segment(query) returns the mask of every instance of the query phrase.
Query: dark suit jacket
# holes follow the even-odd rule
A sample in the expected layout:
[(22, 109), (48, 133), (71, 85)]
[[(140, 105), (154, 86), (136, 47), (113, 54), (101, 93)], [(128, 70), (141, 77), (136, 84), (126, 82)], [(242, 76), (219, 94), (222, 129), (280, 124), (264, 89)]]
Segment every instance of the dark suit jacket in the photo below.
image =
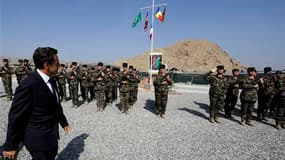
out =
[[(29, 151), (47, 151), (57, 149), (58, 145), (58, 140), (59, 136), (58, 131), (58, 126), (59, 122), (62, 127), (69, 125), (65, 116), (64, 116), (62, 107), (60, 103), (58, 103), (56, 96), (52, 94), (52, 93), (44, 81), (40, 76), (38, 72), (35, 71), (28, 77), (17, 87), (8, 118), (8, 127), (6, 141), (4, 145), (4, 150), (17, 150), (19, 143), (23, 142), (26, 147)], [(53, 86), (56, 86), (54, 81), (52, 80)]]

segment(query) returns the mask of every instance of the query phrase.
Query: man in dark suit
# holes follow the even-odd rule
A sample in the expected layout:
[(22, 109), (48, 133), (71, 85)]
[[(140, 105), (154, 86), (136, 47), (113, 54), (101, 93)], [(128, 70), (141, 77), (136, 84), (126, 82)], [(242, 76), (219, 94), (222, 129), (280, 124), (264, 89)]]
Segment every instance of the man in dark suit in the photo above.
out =
[(58, 90), (56, 86), (56, 83), (53, 77), (57, 74), (59, 63), (56, 49), (48, 47), (43, 48), (37, 48), (34, 53), (33, 56), (34, 63), (36, 68), (34, 72), (28, 77), (17, 87), (12, 105), (8, 117), (8, 127), (6, 141), (4, 147), (3, 155), (10, 159), (14, 159), (20, 142), (24, 144), (31, 155), (33, 160), (50, 160), (55, 159), (57, 153), (59, 135), (58, 124), (60, 124), (66, 134), (70, 131), (70, 127), (64, 114), (60, 102)]

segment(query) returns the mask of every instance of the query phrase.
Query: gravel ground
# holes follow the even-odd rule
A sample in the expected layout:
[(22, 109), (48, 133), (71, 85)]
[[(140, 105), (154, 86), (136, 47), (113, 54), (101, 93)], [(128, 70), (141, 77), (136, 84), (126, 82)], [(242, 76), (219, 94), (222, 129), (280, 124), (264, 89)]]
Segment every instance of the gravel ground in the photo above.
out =
[[(176, 93), (170, 93), (165, 120), (153, 114), (154, 98), (153, 93), (141, 90), (139, 92), (139, 99), (127, 115), (119, 112), (116, 103), (111, 106), (108, 106), (104, 112), (96, 112), (95, 102), (91, 102), (76, 109), (71, 108), (71, 101), (63, 102), (64, 111), (72, 127), (72, 131), (66, 136), (61, 129), (61, 136), (57, 160), (109, 160), (113, 159), (120, 160), (128, 159), (133, 160), (149, 160), (198, 159), (235, 159), (239, 160), (246, 159), (251, 159), (258, 160), (263, 159), (270, 160), (268, 159), (285, 160), (285, 130), (277, 130), (273, 127), (274, 121), (272, 118), (267, 124), (253, 121), (254, 127), (244, 126), (239, 125), (238, 111), (235, 116), (235, 120), (228, 120), (221, 117), (221, 124), (212, 124), (207, 120), (208, 114), (207, 112), (209, 103), (207, 91), (207, 86), (186, 86), (178, 83)], [(9, 109), (11, 103), (4, 100), (4, 98), (0, 98), (0, 144), (3, 144), (6, 136), (7, 116)], [(24, 148), (19, 153), (18, 160), (25, 160), (30, 159), (28, 152)], [(0, 91), (0, 96), (3, 95), (3, 88), (1, 84)]]

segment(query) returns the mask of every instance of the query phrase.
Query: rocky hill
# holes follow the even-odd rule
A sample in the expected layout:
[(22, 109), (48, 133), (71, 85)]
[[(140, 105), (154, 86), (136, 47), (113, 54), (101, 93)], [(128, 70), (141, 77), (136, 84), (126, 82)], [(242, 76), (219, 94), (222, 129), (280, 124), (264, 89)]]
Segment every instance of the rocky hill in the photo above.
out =
[[(238, 61), (231, 57), (229, 54), (216, 44), (203, 40), (190, 40), (186, 41), (179, 42), (171, 46), (165, 48), (153, 50), (156, 52), (163, 52), (163, 63), (167, 64), (168, 68), (177, 68), (180, 70), (191, 72), (206, 72), (214, 68), (219, 64), (223, 64), (228, 71), (234, 68), (244, 69), (245, 67)], [(142, 71), (148, 71), (148, 52), (145, 53), (132, 58), (124, 59), (118, 61), (113, 64), (119, 67), (123, 62), (127, 62)]]

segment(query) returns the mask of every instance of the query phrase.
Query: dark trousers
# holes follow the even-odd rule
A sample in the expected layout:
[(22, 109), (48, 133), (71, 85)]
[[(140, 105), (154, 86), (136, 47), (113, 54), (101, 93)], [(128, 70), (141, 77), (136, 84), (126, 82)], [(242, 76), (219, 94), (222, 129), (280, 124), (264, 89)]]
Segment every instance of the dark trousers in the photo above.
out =
[(279, 97), (279, 101), (278, 106), (276, 112), (276, 124), (285, 125), (285, 97)]
[(31, 157), (32, 155), (32, 160), (55, 160), (55, 158), (57, 154), (57, 150), (54, 150), (50, 151), (44, 151), (40, 152), (34, 151), (30, 151)]
[(231, 116), (232, 113), (234, 109), (238, 99), (238, 96), (233, 94), (227, 94), (225, 102), (225, 108), (224, 106), (225, 111), (225, 115)]
[(209, 108), (210, 118), (217, 118), (217, 117), (219, 110), (220, 109), (224, 108), (224, 97), (223, 95), (217, 96), (219, 95), (212, 96), (214, 95), (210, 95), (210, 106)]
[(155, 92), (155, 98), (156, 110), (161, 114), (165, 114), (167, 104), (168, 98), (168, 92), (164, 91), (166, 92)]
[(252, 115), (253, 109), (254, 111), (254, 106), (255, 102), (249, 102), (241, 101), (241, 120), (244, 121), (246, 120), (248, 123), (250, 120)]

